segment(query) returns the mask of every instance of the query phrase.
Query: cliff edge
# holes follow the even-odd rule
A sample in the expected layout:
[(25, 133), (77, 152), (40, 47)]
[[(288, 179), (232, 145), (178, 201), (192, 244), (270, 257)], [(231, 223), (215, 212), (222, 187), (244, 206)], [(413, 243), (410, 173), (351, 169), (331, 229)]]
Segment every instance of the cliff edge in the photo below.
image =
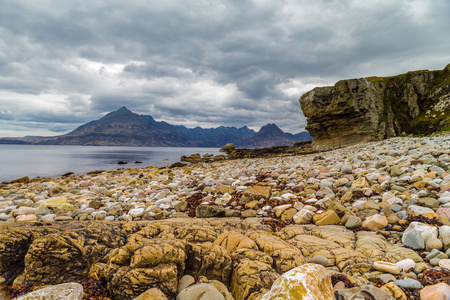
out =
[(362, 142), (374, 141), (406, 134), (429, 134), (434, 132), (450, 130), (450, 64), (443, 70), (434, 71), (422, 70), (390, 77), (370, 77), (357, 79), (341, 80), (333, 86), (325, 87), (317, 87), (301, 96), (300, 104), (308, 124), (306, 128), (313, 137), (315, 149), (324, 150), (347, 146)]

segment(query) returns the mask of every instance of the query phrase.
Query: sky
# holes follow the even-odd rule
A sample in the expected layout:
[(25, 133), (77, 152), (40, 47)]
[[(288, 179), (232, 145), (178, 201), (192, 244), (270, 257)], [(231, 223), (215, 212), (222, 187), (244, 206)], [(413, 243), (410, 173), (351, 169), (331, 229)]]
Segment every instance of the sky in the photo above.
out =
[(179, 0), (76, 0), (72, 1), (50, 0), (0, 0), (0, 136), (55, 135), (66, 133), (85, 123), (124, 106), (136, 113), (151, 115), (157, 120), (189, 127), (246, 126), (257, 130), (266, 123), (274, 123), (287, 132), (296, 133), (304, 130), (306, 123), (298, 101), (301, 95), (317, 86), (332, 85), (341, 79), (375, 76), (389, 76), (419, 69), (438, 70), (450, 63), (450, 1), (446, 0), (226, 0)]

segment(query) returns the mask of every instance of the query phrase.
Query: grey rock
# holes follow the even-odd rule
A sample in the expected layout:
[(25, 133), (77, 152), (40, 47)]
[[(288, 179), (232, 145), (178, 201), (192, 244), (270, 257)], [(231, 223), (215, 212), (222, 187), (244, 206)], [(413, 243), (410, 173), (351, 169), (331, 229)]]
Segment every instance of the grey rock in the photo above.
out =
[(400, 206), (401, 205), (395, 204), (391, 206), (391, 210), (394, 212), (398, 212), (401, 211), (402, 207)]
[(443, 168), (442, 168), (438, 166), (435, 165), (431, 167), (430, 170), (432, 172), (436, 172), (440, 175), (441, 175), (446, 172), (445, 171)]
[(439, 261), (442, 259), (439, 258), (434, 258), (429, 261), (432, 266), (437, 266), (439, 265)]
[(41, 207), (39, 207), (35, 213), (35, 215), (42, 215), (42, 216), (46, 215), (51, 214), (51, 212), (47, 207), (43, 206)]
[(408, 233), (405, 235), (404, 245), (409, 247), (415, 250), (422, 249), (426, 248), (425, 247), (425, 244), (424, 239), (422, 235), (419, 231), (412, 231)]
[(434, 258), (440, 254), (442, 252), (437, 249), (433, 249), (427, 256), (426, 254), (426, 258), (428, 261)]
[(416, 289), (420, 289), (422, 288), (422, 284), (418, 281), (414, 279), (410, 278), (405, 278), (407, 279), (397, 280), (393, 283), (400, 287), (407, 289), (415, 290)]
[(353, 229), (361, 226), (362, 222), (362, 221), (359, 217), (353, 216), (351, 216), (347, 221), (345, 224), (345, 227), (349, 229)]

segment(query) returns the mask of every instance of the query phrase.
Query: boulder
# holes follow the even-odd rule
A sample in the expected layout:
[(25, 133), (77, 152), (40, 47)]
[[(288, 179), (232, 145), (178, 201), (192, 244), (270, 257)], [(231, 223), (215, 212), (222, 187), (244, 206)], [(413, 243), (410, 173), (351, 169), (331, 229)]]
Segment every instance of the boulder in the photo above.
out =
[(270, 290), (263, 296), (261, 300), (291, 299), (305, 299), (326, 300), (333, 299), (334, 297), (333, 287), (331, 283), (331, 277), (325, 267), (315, 264), (306, 264), (293, 269), (281, 275), (274, 283)]
[(83, 300), (83, 287), (81, 284), (72, 282), (70, 283), (65, 283), (57, 285), (49, 286), (29, 293), (23, 296), (18, 298), (18, 300), (43, 300), (47, 299), (58, 300)]

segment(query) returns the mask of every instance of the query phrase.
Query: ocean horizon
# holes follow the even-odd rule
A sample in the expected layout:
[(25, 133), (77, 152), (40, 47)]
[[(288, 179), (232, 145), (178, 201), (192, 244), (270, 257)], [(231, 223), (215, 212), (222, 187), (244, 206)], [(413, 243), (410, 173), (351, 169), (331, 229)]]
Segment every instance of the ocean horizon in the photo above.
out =
[[(204, 154), (209, 153), (215, 155), (220, 154), (219, 148), (177, 147), (139, 147), (117, 146), (84, 146), (62, 145), (30, 145), (2, 144), (0, 147), (0, 182), (7, 182), (19, 178), (27, 176), (31, 179), (33, 178), (52, 177), (60, 176), (70, 172), (77, 174), (85, 174), (92, 171), (101, 170), (115, 170), (125, 168), (144, 168), (148, 166), (155, 166), (159, 167), (168, 166), (179, 161), (181, 156), (188, 156), (195, 153)], [(127, 162), (127, 164), (119, 165), (119, 161)]]

